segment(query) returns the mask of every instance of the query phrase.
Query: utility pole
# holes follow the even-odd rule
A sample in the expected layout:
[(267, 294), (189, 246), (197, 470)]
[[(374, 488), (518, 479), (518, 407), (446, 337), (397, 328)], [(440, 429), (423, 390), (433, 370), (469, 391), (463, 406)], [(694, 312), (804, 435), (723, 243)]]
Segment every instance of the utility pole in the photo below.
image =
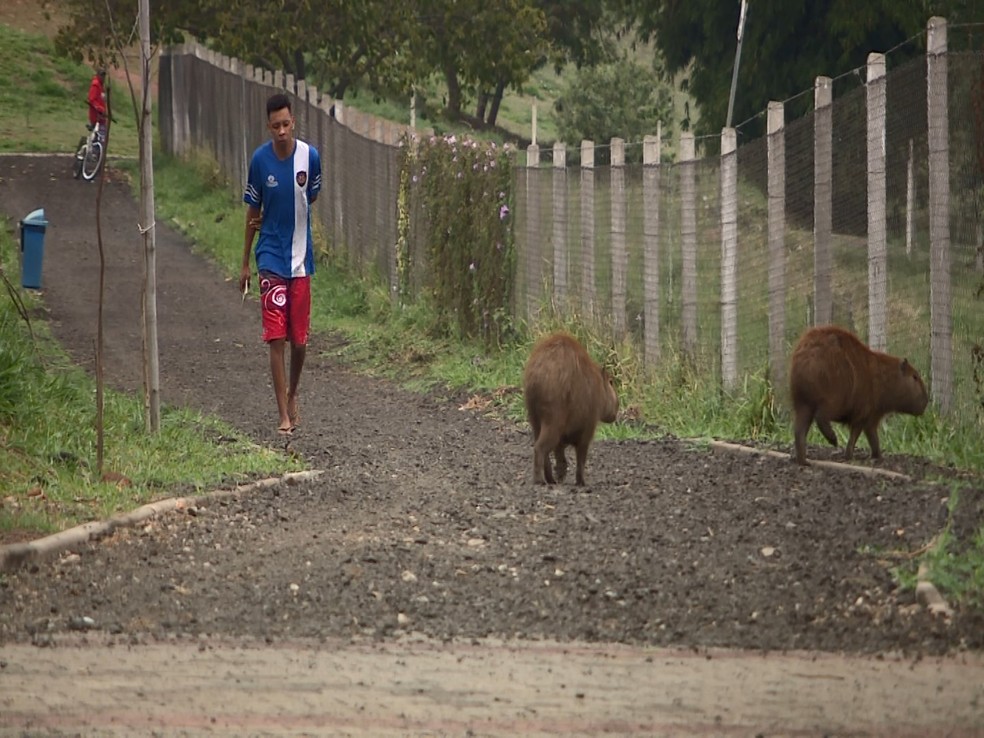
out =
[(139, 229), (144, 239), (145, 273), (143, 316), (145, 387), (145, 419), (147, 430), (152, 433), (158, 433), (160, 426), (160, 400), (157, 314), (155, 212), (152, 146), (151, 88), (150, 67), (151, 60), (150, 43), (150, 19), (149, 0), (139, 0), (139, 28), (141, 55), (141, 89), (142, 104), (139, 124), (140, 142), (140, 172), (141, 222)]
[(732, 127), (732, 122), (733, 110), (737, 79), (739, 69), (744, 32), (744, 28), (747, 16), (748, 4), (747, 0), (741, 0), (740, 14), (737, 31), (737, 44), (735, 61), (733, 70), (727, 114), (726, 127), (728, 128)]

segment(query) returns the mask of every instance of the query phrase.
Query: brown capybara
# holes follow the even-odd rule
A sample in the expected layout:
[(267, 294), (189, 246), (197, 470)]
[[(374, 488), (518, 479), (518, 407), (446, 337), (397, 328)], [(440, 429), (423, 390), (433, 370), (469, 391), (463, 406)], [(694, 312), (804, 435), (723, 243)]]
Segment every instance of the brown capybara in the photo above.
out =
[(554, 452), (558, 482), (563, 481), (568, 466), (564, 452), (565, 446), (574, 445), (576, 452), (576, 484), (585, 485), (584, 471), (588, 449), (599, 421), (609, 423), (615, 421), (618, 409), (618, 398), (609, 374), (598, 365), (579, 342), (568, 333), (558, 332), (542, 337), (534, 347), (525, 367), (523, 380), (525, 405), (533, 433), (534, 459), (534, 483), (555, 483), (549, 455)]
[(813, 421), (832, 446), (837, 446), (837, 438), (831, 426), (832, 422), (843, 423), (851, 429), (844, 457), (850, 461), (858, 436), (863, 431), (870, 445), (872, 459), (881, 457), (877, 427), (884, 416), (895, 411), (920, 416), (928, 405), (928, 393), (919, 372), (906, 360), (872, 350), (850, 331), (836, 326), (821, 326), (806, 330), (800, 338), (792, 354), (790, 368), (790, 388), (794, 417), (795, 461), (806, 465), (806, 436)]

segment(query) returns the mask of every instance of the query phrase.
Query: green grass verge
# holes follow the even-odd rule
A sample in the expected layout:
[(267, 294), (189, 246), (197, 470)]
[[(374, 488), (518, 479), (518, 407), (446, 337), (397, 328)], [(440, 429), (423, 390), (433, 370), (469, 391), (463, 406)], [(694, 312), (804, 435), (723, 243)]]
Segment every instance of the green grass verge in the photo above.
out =
[[(28, 326), (7, 289), (0, 284), (0, 521), (0, 540), (12, 540), (50, 532), (131, 509), (146, 502), (177, 494), (188, 494), (300, 468), (299, 462), (271, 450), (260, 448), (222, 422), (186, 409), (163, 407), (159, 433), (146, 433), (142, 398), (106, 391), (104, 407), (104, 471), (114, 475), (107, 482), (97, 469), (95, 380), (73, 364), (52, 338), (44, 321), (34, 318)], [(29, 316), (42, 314), (40, 299), (18, 289), (17, 249), (7, 222), (0, 232), (0, 267), (23, 299)]]

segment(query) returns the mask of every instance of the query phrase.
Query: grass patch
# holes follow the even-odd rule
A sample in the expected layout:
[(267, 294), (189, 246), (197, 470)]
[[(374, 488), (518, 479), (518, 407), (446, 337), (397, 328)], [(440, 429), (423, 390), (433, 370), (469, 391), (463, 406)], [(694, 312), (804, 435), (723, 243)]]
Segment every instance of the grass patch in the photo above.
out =
[[(28, 34), (0, 24), (0, 80), (5, 80), (0, 85), (0, 152), (34, 153), (69, 153), (74, 151), (88, 121), (87, 95), (93, 69), (56, 55), (52, 41), (43, 36)], [(114, 82), (111, 94), (115, 122), (111, 135), (109, 155), (135, 157), (139, 149), (137, 130), (129, 90)]]
[(946, 527), (928, 553), (913, 565), (897, 570), (897, 576), (905, 586), (912, 587), (916, 585), (919, 565), (923, 565), (929, 578), (945, 595), (951, 602), (958, 602), (969, 609), (984, 610), (984, 500), (984, 491), (965, 484), (954, 483), (952, 487), (949, 502), (949, 516)]
[[(46, 533), (134, 508), (141, 504), (175, 494), (189, 494), (300, 468), (298, 462), (271, 450), (260, 448), (219, 420), (186, 409), (162, 408), (160, 432), (152, 436), (145, 432), (142, 399), (107, 390), (104, 409), (105, 442), (103, 471), (114, 474), (107, 482), (96, 468), (95, 381), (72, 363), (52, 338), (44, 321), (32, 320), (35, 342), (5, 289), (0, 294), (0, 490), (0, 540), (12, 540), (27, 534)], [(9, 222), (0, 230), (0, 264), (13, 282), (17, 256)], [(30, 314), (39, 314), (42, 307), (37, 297), (23, 295)]]

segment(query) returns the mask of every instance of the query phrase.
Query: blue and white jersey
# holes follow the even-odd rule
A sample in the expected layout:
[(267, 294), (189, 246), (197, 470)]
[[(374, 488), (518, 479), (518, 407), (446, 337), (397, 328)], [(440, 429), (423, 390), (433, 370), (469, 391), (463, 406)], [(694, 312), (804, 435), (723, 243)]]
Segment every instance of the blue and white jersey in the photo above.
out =
[(281, 161), (276, 155), (271, 140), (256, 149), (251, 159), (243, 199), (245, 203), (261, 210), (262, 223), (255, 249), (257, 269), (286, 278), (303, 277), (315, 272), (310, 214), (310, 205), (316, 198), (321, 187), (321, 164), (317, 148), (296, 139), (293, 156)]

